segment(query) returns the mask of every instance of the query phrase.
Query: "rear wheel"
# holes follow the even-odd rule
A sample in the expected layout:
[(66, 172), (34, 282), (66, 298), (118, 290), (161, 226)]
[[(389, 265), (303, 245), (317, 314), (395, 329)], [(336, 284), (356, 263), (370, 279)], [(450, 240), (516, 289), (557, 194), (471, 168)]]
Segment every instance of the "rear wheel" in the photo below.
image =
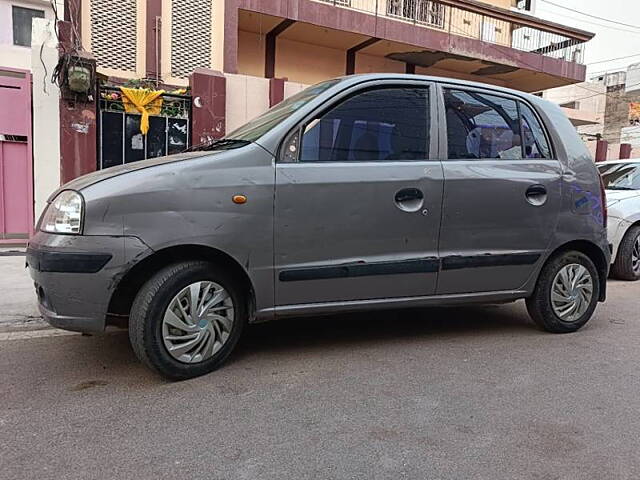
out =
[(543, 329), (553, 333), (567, 333), (576, 331), (589, 321), (598, 303), (600, 286), (597, 269), (591, 260), (585, 255), (576, 251), (569, 251), (558, 255), (549, 260), (542, 270), (533, 294), (526, 302), (528, 311), (533, 320)]
[(640, 279), (640, 226), (637, 226), (629, 228), (619, 246), (615, 262), (612, 266), (612, 277), (621, 280), (636, 281)]
[(211, 372), (222, 364), (237, 343), (247, 318), (246, 303), (232, 278), (224, 272), (218, 271), (213, 264), (201, 261), (190, 261), (171, 265), (158, 272), (142, 287), (133, 304), (130, 317), (129, 334), (133, 349), (141, 361), (167, 378), (175, 380), (191, 378)]

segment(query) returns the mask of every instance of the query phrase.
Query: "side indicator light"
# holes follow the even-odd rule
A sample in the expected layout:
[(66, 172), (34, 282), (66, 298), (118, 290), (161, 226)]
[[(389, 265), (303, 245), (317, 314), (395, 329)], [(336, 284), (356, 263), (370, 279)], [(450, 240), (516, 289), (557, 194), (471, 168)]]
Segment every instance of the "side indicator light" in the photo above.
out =
[(247, 201), (247, 197), (244, 195), (235, 195), (232, 197), (232, 201), (237, 204), (245, 204)]

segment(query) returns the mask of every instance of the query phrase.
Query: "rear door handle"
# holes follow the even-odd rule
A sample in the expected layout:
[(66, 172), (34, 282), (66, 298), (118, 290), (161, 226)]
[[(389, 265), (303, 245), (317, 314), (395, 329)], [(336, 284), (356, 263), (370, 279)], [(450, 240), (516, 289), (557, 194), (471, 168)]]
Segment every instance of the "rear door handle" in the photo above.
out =
[(401, 210), (408, 212), (414, 212), (420, 210), (424, 203), (424, 194), (419, 188), (404, 188), (396, 192), (394, 199), (396, 206)]
[(416, 188), (405, 188), (395, 193), (395, 200), (397, 203), (401, 203), (413, 200), (423, 200), (424, 196), (422, 191)]
[(547, 197), (547, 188), (543, 185), (539, 184), (535, 184), (528, 187), (525, 194), (527, 201), (531, 204), (535, 206), (540, 206), (546, 203)]

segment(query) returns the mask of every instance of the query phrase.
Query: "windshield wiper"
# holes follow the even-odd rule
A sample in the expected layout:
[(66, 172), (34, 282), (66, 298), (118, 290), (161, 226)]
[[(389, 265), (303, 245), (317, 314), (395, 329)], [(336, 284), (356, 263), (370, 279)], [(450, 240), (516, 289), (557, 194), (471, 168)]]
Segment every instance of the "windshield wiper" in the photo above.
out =
[(224, 138), (222, 139), (214, 140), (191, 146), (183, 151), (184, 152), (206, 151), (223, 150), (237, 148), (248, 145), (250, 142), (246, 140), (234, 139), (230, 139)]

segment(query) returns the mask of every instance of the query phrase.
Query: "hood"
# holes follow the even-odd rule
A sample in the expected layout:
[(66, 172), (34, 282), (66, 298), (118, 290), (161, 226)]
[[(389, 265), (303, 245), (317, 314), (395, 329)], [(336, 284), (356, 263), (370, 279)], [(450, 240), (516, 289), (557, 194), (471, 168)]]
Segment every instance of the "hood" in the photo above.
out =
[(218, 154), (223, 151), (196, 151), (138, 161), (131, 163), (108, 168), (90, 173), (75, 179), (62, 186), (51, 195), (48, 200), (50, 202), (60, 191), (69, 189), (76, 190), (80, 190), (89, 186), (108, 179), (134, 171), (180, 161)]
[(611, 190), (607, 189), (606, 191), (607, 205), (610, 205), (626, 199), (633, 198), (640, 196), (640, 190)]

